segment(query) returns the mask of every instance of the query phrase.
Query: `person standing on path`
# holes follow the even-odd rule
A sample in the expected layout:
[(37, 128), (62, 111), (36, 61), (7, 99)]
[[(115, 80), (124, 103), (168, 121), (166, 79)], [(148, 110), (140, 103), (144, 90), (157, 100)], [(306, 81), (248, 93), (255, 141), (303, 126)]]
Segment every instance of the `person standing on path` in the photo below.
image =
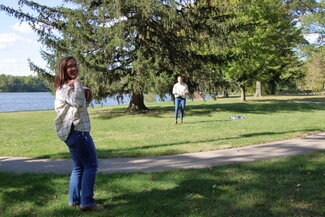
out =
[(180, 116), (180, 121), (181, 125), (183, 123), (183, 119), (186, 101), (186, 97), (188, 94), (189, 93), (187, 84), (184, 83), (184, 78), (183, 76), (179, 76), (177, 77), (178, 83), (175, 84), (173, 88), (173, 93), (175, 97), (175, 113), (174, 118), (175, 116), (174, 124), (177, 124), (178, 116), (179, 105), (181, 105)]
[[(58, 137), (68, 146), (73, 163), (73, 169), (70, 177), (69, 194), (69, 206), (80, 206), (81, 211), (99, 211), (105, 209), (101, 206), (96, 205), (94, 197), (94, 187), (98, 163), (97, 152), (93, 140), (89, 133), (91, 128), (87, 107), (92, 98), (86, 100), (85, 96), (92, 96), (86, 93), (81, 82), (77, 80), (78, 74), (78, 67), (76, 59), (70, 56), (62, 59), (59, 64), (58, 72), (57, 72), (54, 83), (54, 88), (56, 89), (55, 104), (55, 110), (57, 114), (55, 121), (55, 126)], [(90, 91), (88, 86), (86, 92)]]

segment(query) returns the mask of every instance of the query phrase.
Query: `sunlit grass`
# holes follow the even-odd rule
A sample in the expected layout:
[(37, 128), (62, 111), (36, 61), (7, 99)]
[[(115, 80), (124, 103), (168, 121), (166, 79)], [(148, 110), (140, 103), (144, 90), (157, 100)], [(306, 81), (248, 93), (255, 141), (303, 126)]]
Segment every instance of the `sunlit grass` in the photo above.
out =
[[(95, 142), (100, 158), (113, 157), (125, 157), (154, 156), (213, 150), (256, 144), (302, 136), (317, 132), (325, 131), (325, 105), (308, 103), (307, 100), (322, 101), (323, 97), (310, 97), (282, 96), (278, 97), (248, 98), (248, 102), (242, 103), (238, 98), (234, 98), (203, 101), (194, 101), (188, 100), (183, 125), (173, 125), (173, 102), (147, 103), (150, 110), (142, 113), (131, 113), (126, 110), (126, 106), (110, 106), (93, 108), (89, 109), (92, 126), (92, 136)], [(53, 121), (56, 115), (54, 111), (32, 111), (29, 112), (0, 113), (0, 156), (16, 156), (58, 158), (70, 158), (66, 145), (58, 139), (55, 133)], [(228, 118), (233, 115), (244, 115), (246, 119), (234, 120)]]

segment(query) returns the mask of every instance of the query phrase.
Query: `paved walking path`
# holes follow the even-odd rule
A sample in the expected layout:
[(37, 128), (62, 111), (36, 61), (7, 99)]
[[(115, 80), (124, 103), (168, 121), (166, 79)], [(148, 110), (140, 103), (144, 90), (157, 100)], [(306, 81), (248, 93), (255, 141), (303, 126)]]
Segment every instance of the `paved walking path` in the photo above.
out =
[[(145, 171), (160, 171), (174, 169), (197, 168), (203, 168), (241, 162), (247, 162), (288, 156), (293, 155), (304, 154), (313, 151), (325, 150), (325, 132), (322, 133), (302, 138), (298, 138), (264, 144), (229, 149), (195, 153), (156, 157), (131, 158), (99, 159), (99, 172), (104, 173), (126, 172)], [(0, 157), (0, 171), (4, 171), (20, 173), (26, 172), (31, 173), (45, 173), (68, 174), (71, 172), (72, 164), (72, 160), (47, 159), (8, 157)]]

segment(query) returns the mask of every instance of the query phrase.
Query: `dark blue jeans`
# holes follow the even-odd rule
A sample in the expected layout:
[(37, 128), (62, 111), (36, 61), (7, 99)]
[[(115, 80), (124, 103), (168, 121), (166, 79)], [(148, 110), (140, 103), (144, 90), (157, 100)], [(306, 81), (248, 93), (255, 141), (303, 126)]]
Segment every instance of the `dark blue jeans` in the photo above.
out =
[(89, 133), (85, 132), (75, 131), (72, 125), (71, 131), (68, 138), (65, 142), (69, 148), (70, 152), (73, 162), (73, 168), (70, 179), (69, 196), (69, 205), (79, 205), (82, 207), (95, 205), (94, 193), (94, 187), (98, 163), (97, 155), (94, 143)]
[(186, 99), (181, 97), (176, 97), (175, 100), (175, 120), (179, 119), (178, 118), (178, 115), (179, 105), (181, 105), (180, 116), (180, 120), (183, 120), (184, 112), (186, 101)]

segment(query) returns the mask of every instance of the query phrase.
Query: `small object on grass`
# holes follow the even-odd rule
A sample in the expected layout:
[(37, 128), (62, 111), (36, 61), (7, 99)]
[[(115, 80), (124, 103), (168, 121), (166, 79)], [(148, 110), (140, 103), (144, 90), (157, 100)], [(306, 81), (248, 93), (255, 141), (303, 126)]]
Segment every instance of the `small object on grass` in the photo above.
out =
[(233, 119), (244, 119), (247, 117), (240, 115), (234, 115), (236, 116), (231, 116), (228, 118)]

